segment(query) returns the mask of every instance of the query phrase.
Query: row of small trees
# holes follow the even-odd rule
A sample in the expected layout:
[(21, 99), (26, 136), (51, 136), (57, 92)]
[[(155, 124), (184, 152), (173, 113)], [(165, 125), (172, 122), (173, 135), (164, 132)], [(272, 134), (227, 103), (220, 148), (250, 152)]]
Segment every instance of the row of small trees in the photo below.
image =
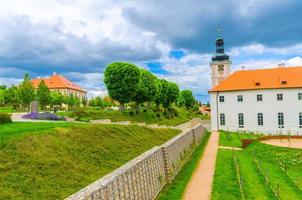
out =
[(25, 74), (24, 78), (21, 84), (17, 86), (8, 87), (3, 84), (0, 88), (0, 104), (11, 105), (15, 108), (22, 107), (28, 108), (29, 104), (34, 100), (38, 100), (40, 104), (42, 109), (49, 105), (54, 106), (54, 105), (61, 106), (63, 103), (69, 106), (76, 106), (82, 103), (86, 104), (86, 99), (82, 99), (82, 101), (74, 95), (64, 95), (59, 92), (55, 91), (51, 92), (43, 80), (40, 83), (37, 89), (35, 89), (32, 83), (28, 74)]
[(154, 102), (158, 107), (162, 106), (166, 109), (170, 107), (174, 103), (179, 106), (185, 106), (189, 108), (193, 107), (196, 102), (195, 98), (190, 90), (183, 90), (181, 93), (177, 84), (166, 80), (157, 78), (157, 77), (145, 69), (139, 68), (136, 65), (124, 62), (115, 62), (108, 65), (105, 71), (105, 77), (104, 81), (105, 83), (110, 97), (115, 100), (121, 104), (120, 110), (124, 110), (124, 104), (131, 102), (135, 102), (138, 109), (141, 104)]

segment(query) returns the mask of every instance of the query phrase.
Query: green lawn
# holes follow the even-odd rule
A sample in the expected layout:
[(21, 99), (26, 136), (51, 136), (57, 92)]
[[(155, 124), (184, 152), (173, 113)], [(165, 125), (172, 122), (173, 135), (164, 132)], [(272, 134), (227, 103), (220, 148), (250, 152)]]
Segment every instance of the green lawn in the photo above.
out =
[(12, 123), (0, 125), (0, 148), (2, 147), (10, 141), (8, 140), (19, 138), (27, 134), (40, 134), (51, 129), (53, 129), (57, 127), (68, 127), (72, 125), (71, 123), (63, 122), (14, 122), (16, 123)]
[[(264, 177), (260, 172), (254, 160), (254, 155), (260, 163), (262, 169), (268, 176), (275, 191), (278, 184), (279, 186), (280, 199), (291, 200), (302, 199), (302, 173), (301, 175), (302, 167), (302, 150), (278, 147), (268, 145), (258, 142), (254, 142), (242, 151), (234, 151), (237, 157), (240, 168), (241, 175), (243, 178), (243, 188), (246, 199), (259, 199), (263, 200), (270, 199), (276, 199), (271, 188), (267, 185)], [(212, 199), (241, 199), (237, 180), (235, 178), (235, 170), (232, 157), (233, 151), (229, 150), (219, 150), (217, 160), (212, 193)], [(238, 146), (238, 139), (234, 139), (234, 141), (228, 141), (227, 145), (231, 143)], [(287, 174), (282, 170), (282, 166), (286, 166)], [(254, 137), (254, 135), (246, 135), (246, 134), (241, 137)], [(220, 137), (226, 137), (225, 134), (221, 134)]]
[[(170, 129), (149, 129), (144, 127), (134, 126), (93, 125), (87, 124), (77, 124), (73, 125), (62, 123), (12, 123), (14, 124), (1, 125), (1, 138), (7, 141), (0, 149), (0, 199), (62, 199), (74, 193), (137, 156), (154, 146), (161, 144), (179, 133), (179, 131)], [(65, 127), (53, 128), (60, 125)]]
[[(174, 118), (169, 119), (161, 113), (159, 118), (159, 116), (155, 112), (151, 111), (144, 112), (144, 111), (139, 112), (139, 114), (131, 114), (129, 110), (122, 112), (114, 110), (87, 110), (87, 111), (89, 115), (89, 119), (93, 120), (102, 119), (110, 119), (115, 122), (122, 121), (143, 122), (149, 124), (170, 125), (174, 126), (188, 121), (194, 118), (209, 119), (209, 116), (204, 115), (191, 112), (183, 108), (176, 108), (178, 116), (172, 117)], [(59, 112), (56, 114), (63, 116), (71, 116), (72, 112)]]
[(241, 138), (242, 139), (256, 139), (262, 136), (262, 135), (253, 134), (239, 133), (230, 132), (224, 131), (220, 131), (219, 145), (222, 146), (243, 147), (242, 146)]
[(172, 183), (165, 187), (161, 193), (159, 195), (157, 199), (160, 200), (179, 200), (181, 199), (187, 185), (194, 171), (197, 166), (198, 162), (204, 151), (204, 149), (208, 141), (210, 134), (211, 133), (207, 132), (201, 143), (189, 158), (188, 157), (189, 160), (183, 167), (179, 173), (175, 178)]
[(16, 110), (14, 110), (10, 107), (0, 107), (0, 113), (11, 113), (15, 111)]
[(232, 155), (233, 157), (232, 151), (228, 150), (224, 150), (220, 149), (217, 155), (216, 166), (212, 188), (212, 200), (234, 200), (241, 199), (240, 191), (236, 175), (236, 170), (234, 165)]

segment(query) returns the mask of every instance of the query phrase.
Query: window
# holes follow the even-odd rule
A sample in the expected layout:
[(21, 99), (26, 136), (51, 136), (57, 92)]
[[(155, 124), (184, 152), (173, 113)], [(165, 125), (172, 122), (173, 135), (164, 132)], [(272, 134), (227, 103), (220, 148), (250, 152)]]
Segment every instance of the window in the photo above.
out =
[(302, 112), (300, 112), (299, 115), (299, 128), (302, 128)]
[(260, 86), (260, 82), (256, 82), (255, 85), (256, 86)]
[(243, 96), (241, 95), (237, 95), (237, 100), (238, 102), (242, 102), (243, 100)]
[(244, 128), (244, 117), (243, 113), (239, 113), (238, 116), (238, 122), (239, 128)]
[(284, 128), (284, 114), (281, 112), (279, 112), (278, 115), (278, 128)]
[(257, 101), (262, 101), (263, 100), (262, 95), (263, 94), (258, 94), (257, 97)]
[(225, 115), (226, 114), (222, 113), (220, 115), (220, 125), (223, 126), (225, 125)]
[(219, 96), (219, 102), (224, 102), (224, 96)]
[(302, 100), (302, 93), (298, 93), (298, 100)]
[(263, 113), (258, 113), (257, 116), (258, 122), (258, 126), (263, 126)]
[(278, 101), (282, 101), (283, 99), (283, 94), (277, 94), (277, 99)]

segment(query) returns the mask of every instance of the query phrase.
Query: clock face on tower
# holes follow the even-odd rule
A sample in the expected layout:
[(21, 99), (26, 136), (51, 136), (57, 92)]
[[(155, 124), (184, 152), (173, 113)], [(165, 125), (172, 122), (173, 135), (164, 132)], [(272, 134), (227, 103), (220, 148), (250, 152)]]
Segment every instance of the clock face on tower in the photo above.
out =
[(224, 70), (224, 65), (218, 65), (218, 70), (219, 72), (223, 72)]

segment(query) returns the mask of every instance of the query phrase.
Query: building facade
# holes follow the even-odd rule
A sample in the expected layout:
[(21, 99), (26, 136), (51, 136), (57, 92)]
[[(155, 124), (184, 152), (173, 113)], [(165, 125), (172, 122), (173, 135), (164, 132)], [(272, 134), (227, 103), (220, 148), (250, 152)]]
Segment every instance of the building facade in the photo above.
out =
[[(302, 134), (302, 67), (289, 67), (279, 66), (275, 68), (251, 70), (242, 70), (230, 73), (226, 78), (222, 72), (219, 78), (219, 69), (212, 66), (212, 61), (211, 66), (211, 74), (218, 74), (218, 77), (212, 77), (212, 88), (209, 92), (211, 99), (211, 124), (212, 130), (245, 131), (272, 134)], [(216, 65), (223, 65), (230, 69), (230, 65), (226, 64), (229, 58), (224, 56), (224, 59), (216, 60)]]
[(87, 91), (86, 91), (79, 86), (73, 83), (69, 80), (63, 76), (55, 73), (53, 73), (53, 75), (51, 77), (47, 78), (41, 78), (39, 77), (35, 79), (31, 80), (32, 83), (35, 88), (38, 88), (38, 86), (43, 79), (45, 83), (50, 90), (51, 91), (56, 91), (61, 93), (64, 95), (68, 96), (73, 95), (81, 99), (84, 98), (86, 98), (87, 94)]

